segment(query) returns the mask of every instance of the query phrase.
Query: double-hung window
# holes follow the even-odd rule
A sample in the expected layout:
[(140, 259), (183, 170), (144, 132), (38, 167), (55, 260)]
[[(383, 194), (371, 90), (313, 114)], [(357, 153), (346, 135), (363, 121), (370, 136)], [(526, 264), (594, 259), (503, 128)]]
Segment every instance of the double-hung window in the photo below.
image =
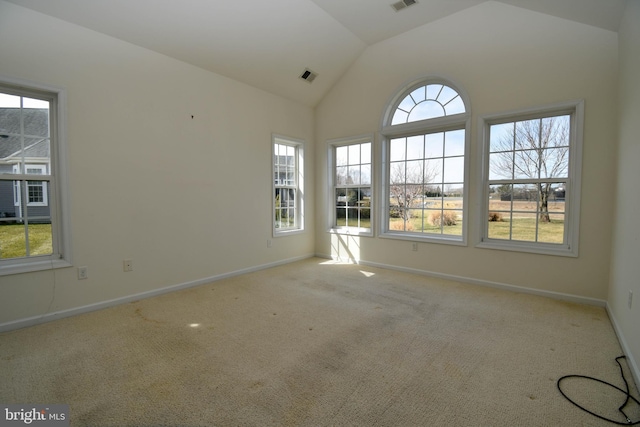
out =
[(372, 147), (373, 135), (328, 141), (329, 153), (329, 175), (331, 189), (330, 231), (339, 233), (368, 235), (372, 235)]
[(273, 214), (273, 234), (276, 236), (304, 230), (303, 202), (304, 180), (303, 142), (291, 138), (275, 135), (272, 138), (273, 160), (272, 164), (274, 181), (273, 188)]
[(480, 247), (484, 247), (571, 256), (577, 256), (578, 236), (581, 150), (583, 111), (582, 100), (552, 106), (505, 114), (483, 117), (480, 124), (483, 134), (484, 163), (483, 168), (483, 210)]
[(61, 91), (38, 88), (27, 88), (22, 84), (17, 84), (0, 82), (0, 275), (39, 270), (69, 265), (69, 241), (63, 219), (65, 210), (61, 203), (64, 195), (63, 147), (60, 135), (61, 114), (60, 107)]
[(467, 177), (468, 173), (467, 161), (469, 146), (468, 140), (470, 117), (469, 106), (463, 93), (450, 82), (439, 79), (426, 79), (415, 83), (398, 92), (389, 105), (385, 114), (381, 133), (383, 137), (383, 190), (381, 200), (383, 211), (381, 228), (383, 237), (461, 244), (466, 244)]

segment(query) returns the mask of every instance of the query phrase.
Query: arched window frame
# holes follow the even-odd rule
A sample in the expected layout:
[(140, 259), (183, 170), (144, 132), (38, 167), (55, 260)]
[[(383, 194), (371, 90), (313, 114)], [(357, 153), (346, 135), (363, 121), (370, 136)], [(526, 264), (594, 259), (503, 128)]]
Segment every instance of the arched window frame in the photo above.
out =
[[(380, 237), (425, 242), (459, 245), (467, 246), (468, 212), (470, 135), (471, 131), (471, 110), (469, 98), (460, 85), (442, 77), (427, 77), (411, 81), (399, 88), (387, 103), (382, 116), (380, 133), (382, 149), (381, 174), (381, 181), (378, 210)], [(422, 231), (398, 230), (390, 229), (390, 159), (390, 141), (395, 138), (432, 134), (451, 131), (464, 130), (464, 154), (462, 204), (462, 227), (459, 235), (447, 234), (443, 232), (439, 234)], [(397, 124), (392, 124), (393, 117), (398, 107), (404, 99), (418, 88), (430, 85), (443, 85), (455, 90), (464, 104), (464, 112), (437, 117)]]

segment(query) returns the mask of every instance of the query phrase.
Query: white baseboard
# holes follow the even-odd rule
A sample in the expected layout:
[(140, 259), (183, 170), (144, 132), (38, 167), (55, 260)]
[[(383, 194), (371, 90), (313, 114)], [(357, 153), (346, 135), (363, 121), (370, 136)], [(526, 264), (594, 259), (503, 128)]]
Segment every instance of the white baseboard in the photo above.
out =
[(36, 325), (59, 319), (90, 312), (130, 302), (152, 297), (217, 281), (227, 278), (258, 271), (294, 262), (313, 257), (313, 253), (312, 254), (296, 257), (234, 271), (174, 285), (162, 288), (109, 300), (87, 305), (17, 320), (0, 324), (0, 333)]
[(626, 358), (627, 363), (632, 374), (636, 385), (636, 392), (640, 393), (640, 370), (639, 366), (637, 362), (634, 358), (631, 352), (626, 339), (621, 330), (617, 322), (615, 317), (612, 312), (608, 303), (607, 302), (606, 307), (608, 315)]
[(584, 297), (576, 295), (525, 287), (473, 278), (411, 268), (353, 259), (341, 259), (324, 254), (316, 254), (317, 257), (362, 265), (405, 272), (459, 282), (495, 288), (553, 298), (554, 299), (583, 304), (602, 307), (606, 307), (606, 301), (594, 298)]

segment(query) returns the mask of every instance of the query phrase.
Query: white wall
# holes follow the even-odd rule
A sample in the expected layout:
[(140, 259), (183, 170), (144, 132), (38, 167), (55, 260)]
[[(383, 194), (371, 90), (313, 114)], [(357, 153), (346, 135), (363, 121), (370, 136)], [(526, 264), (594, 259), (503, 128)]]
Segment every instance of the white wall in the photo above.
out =
[[(312, 254), (314, 249), (313, 220), (314, 157), (312, 109), (141, 48), (0, 0), (0, 75), (66, 88), (68, 99), (68, 157), (74, 266), (88, 266), (89, 280), (77, 280), (75, 268), (0, 277), (0, 327), (25, 319), (70, 309)], [(306, 140), (307, 232), (274, 240), (271, 249), (266, 247), (272, 233), (271, 132)], [(123, 273), (122, 260), (133, 259), (134, 272)]]
[[(636, 377), (636, 384), (640, 384), (640, 230), (638, 224), (638, 212), (640, 212), (640, 191), (638, 187), (640, 180), (640, 140), (638, 136), (640, 132), (640, 86), (639, 82), (640, 68), (640, 2), (629, 0), (619, 34), (620, 46), (619, 127), (619, 139), (616, 196), (616, 218), (613, 236), (613, 249), (611, 259), (611, 279), (608, 300), (609, 313), (616, 327), (628, 358), (635, 367)], [(629, 291), (633, 292), (632, 308), (627, 307)]]
[[(317, 196), (316, 253), (328, 256), (349, 256), (361, 261), (472, 279), (494, 284), (505, 284), (596, 299), (602, 303), (607, 297), (613, 216), (613, 191), (615, 176), (616, 117), (618, 48), (616, 33), (495, 2), (488, 2), (369, 47), (317, 107), (316, 116)], [(469, 243), (467, 247), (421, 243), (417, 252), (413, 252), (411, 242), (376, 238), (341, 238), (327, 233), (327, 157), (326, 140), (379, 131), (383, 108), (391, 96), (405, 83), (419, 76), (438, 75), (454, 81), (469, 94), (472, 115)], [(577, 99), (585, 98), (585, 115), (580, 246), (578, 258), (538, 255), (474, 248), (479, 234), (479, 198), (476, 192), (479, 174), (477, 118), (483, 115)]]

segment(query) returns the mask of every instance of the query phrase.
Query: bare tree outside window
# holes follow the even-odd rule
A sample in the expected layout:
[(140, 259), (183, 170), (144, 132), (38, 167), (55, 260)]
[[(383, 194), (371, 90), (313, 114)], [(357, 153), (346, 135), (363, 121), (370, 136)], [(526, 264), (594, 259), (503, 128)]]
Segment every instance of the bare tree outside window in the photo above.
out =
[(390, 196), (393, 201), (395, 206), (390, 207), (397, 209), (398, 215), (403, 219), (405, 223), (411, 219), (411, 209), (418, 207), (422, 208), (424, 201), (424, 197), (430, 188), (428, 184), (433, 182), (440, 172), (433, 167), (428, 167), (422, 159), (418, 161), (400, 162), (395, 162), (390, 165), (390, 187), (389, 185)]
[[(550, 222), (549, 207), (549, 200), (559, 192), (558, 179), (564, 179), (568, 176), (569, 158), (570, 116), (564, 115), (495, 125), (491, 126), (490, 159), (490, 181), (511, 181), (515, 184), (525, 184), (512, 186), (510, 195), (511, 199), (524, 198), (528, 200), (533, 200), (537, 203), (538, 221), (543, 222)], [(520, 190), (516, 195), (516, 188)]]

